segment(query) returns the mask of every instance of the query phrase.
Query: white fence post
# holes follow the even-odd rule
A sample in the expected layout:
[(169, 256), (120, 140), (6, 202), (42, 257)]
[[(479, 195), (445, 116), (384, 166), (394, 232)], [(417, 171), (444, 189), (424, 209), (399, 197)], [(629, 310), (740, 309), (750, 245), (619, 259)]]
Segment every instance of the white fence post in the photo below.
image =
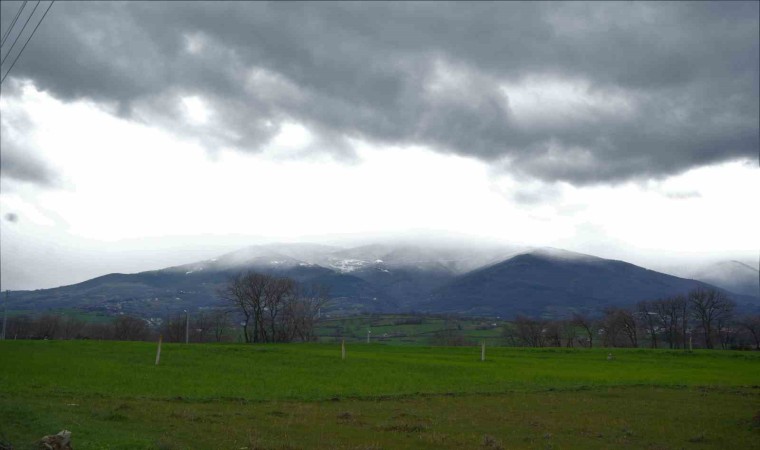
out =
[(162, 339), (162, 335), (159, 336), (159, 337), (156, 356), (155, 365), (159, 365), (161, 351)]

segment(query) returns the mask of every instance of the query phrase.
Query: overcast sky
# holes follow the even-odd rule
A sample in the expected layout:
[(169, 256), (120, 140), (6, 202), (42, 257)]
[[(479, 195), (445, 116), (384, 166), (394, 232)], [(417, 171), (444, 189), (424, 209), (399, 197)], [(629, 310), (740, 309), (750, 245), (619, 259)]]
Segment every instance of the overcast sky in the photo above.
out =
[[(43, 288), (80, 281), (108, 272), (132, 272), (189, 262), (256, 242), (309, 240), (337, 242), (362, 236), (445, 235), (531, 245), (549, 245), (650, 265), (690, 259), (740, 258), (756, 261), (760, 244), (759, 171), (759, 2), (544, 3), (394, 3), (56, 2), (2, 86), (0, 202), (1, 289)], [(3, 75), (49, 2), (42, 2), (1, 70)], [(23, 2), (2, 1), (0, 7), (3, 36)], [(35, 3), (29, 1), (2, 50), (3, 59)]]

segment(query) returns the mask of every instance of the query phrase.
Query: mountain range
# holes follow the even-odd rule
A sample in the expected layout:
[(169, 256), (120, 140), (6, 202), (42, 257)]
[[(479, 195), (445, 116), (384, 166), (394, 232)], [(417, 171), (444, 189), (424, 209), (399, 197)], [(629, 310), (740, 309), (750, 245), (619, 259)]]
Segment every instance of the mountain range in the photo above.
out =
[[(78, 310), (116, 315), (121, 313), (159, 318), (171, 312), (224, 306), (217, 293), (231, 276), (242, 271), (254, 271), (290, 277), (302, 283), (318, 283), (329, 287), (331, 299), (324, 312), (337, 315), (365, 312), (406, 312), (445, 313), (510, 317), (520, 314), (560, 317), (575, 311), (596, 311), (609, 306), (630, 306), (638, 301), (685, 293), (698, 286), (711, 287), (709, 272), (703, 280), (683, 278), (654, 271), (625, 262), (551, 248), (493, 246), (377, 244), (346, 248), (314, 244), (272, 244), (253, 246), (204, 261), (134, 274), (109, 274), (77, 284), (50, 289), (13, 292), (9, 309), (20, 311)], [(717, 284), (731, 295), (743, 310), (760, 311), (760, 300), (746, 285), (746, 276), (733, 285), (725, 269)]]

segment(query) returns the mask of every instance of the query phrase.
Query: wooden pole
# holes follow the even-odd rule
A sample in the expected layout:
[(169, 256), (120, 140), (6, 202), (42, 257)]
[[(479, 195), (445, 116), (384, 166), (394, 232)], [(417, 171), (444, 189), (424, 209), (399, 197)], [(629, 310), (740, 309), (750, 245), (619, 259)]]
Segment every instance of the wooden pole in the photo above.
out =
[(691, 352), (693, 351), (692, 342), (692, 336), (690, 333), (689, 338), (689, 351)]
[(481, 361), (485, 361), (485, 356), (486, 344), (485, 340), (482, 341), (481, 350)]
[(345, 338), (343, 338), (342, 341), (341, 350), (342, 360), (345, 360), (346, 358), (346, 351), (345, 342)]
[(155, 365), (159, 365), (160, 359), (161, 350), (162, 340), (162, 335), (159, 336), (159, 337), (156, 356)]

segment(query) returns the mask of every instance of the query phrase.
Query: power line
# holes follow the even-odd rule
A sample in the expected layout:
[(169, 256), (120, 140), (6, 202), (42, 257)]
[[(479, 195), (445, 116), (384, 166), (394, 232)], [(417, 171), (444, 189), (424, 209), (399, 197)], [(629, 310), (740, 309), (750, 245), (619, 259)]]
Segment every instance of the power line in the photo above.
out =
[(35, 12), (41, 1), (42, 0), (38, 0), (34, 8), (31, 13), (27, 18), (20, 32), (16, 36), (10, 48), (6, 54), (0, 62), (0, 66), (5, 63), (5, 61), (8, 57), (12, 51), (14, 47), (23, 33), (27, 25), (33, 16)]
[(25, 0), (22, 4), (12, 22), (6, 32), (2, 38), (2, 40), (0, 43), (0, 47), (5, 44), (6, 41), (8, 36), (9, 36), (11, 31), (15, 25), (21, 13), (25, 6), (28, 2), (28, 0)]
[(48, 12), (51, 8), (55, 0), (52, 0), (42, 17), (38, 23), (33, 30), (29, 37), (24, 44), (20, 51), (16, 57), (13, 61), (10, 67), (6, 73), (0, 81), (0, 85), (4, 81), (20, 57), (29, 42), (41, 24)]

